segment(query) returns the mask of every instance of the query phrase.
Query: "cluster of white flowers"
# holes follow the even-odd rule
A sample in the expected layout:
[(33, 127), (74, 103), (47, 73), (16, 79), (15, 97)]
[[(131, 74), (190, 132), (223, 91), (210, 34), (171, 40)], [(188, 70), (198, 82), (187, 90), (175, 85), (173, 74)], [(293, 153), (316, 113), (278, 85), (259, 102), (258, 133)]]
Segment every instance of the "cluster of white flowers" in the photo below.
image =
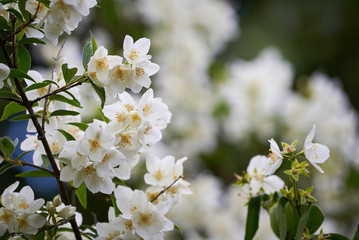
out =
[(158, 53), (156, 57), (161, 67), (161, 71), (157, 76), (155, 86), (159, 89), (158, 93), (166, 102), (172, 110), (174, 116), (168, 131), (168, 145), (172, 151), (181, 152), (186, 152), (192, 159), (197, 153), (210, 150), (216, 143), (217, 124), (212, 115), (215, 104), (214, 95), (210, 86), (210, 80), (207, 71), (215, 56), (225, 45), (232, 38), (238, 33), (236, 15), (233, 9), (226, 1), (206, 0), (193, 1), (189, 0), (178, 1), (174, 0), (139, 0), (136, 5), (136, 9), (144, 19), (144, 23), (149, 25), (151, 39)]
[(116, 216), (113, 207), (109, 209), (109, 223), (97, 223), (96, 227), (99, 235), (98, 240), (107, 239), (117, 237), (121, 239), (134, 239), (141, 238), (145, 240), (150, 239), (163, 239), (163, 233), (172, 230), (174, 226), (173, 222), (168, 219), (165, 215), (174, 205), (178, 203), (181, 198), (182, 194), (188, 194), (192, 193), (189, 187), (189, 183), (182, 179), (183, 169), (182, 165), (186, 158), (179, 159), (175, 162), (174, 157), (170, 156), (160, 159), (153, 155), (149, 155), (146, 160), (146, 164), (148, 172), (145, 176), (145, 183), (152, 185), (146, 191), (134, 190), (124, 186), (118, 186), (114, 191), (117, 206), (121, 212), (120, 216)]
[(43, 226), (47, 219), (38, 213), (39, 209), (44, 205), (45, 201), (42, 199), (34, 199), (34, 193), (32, 189), (28, 186), (23, 187), (19, 192), (14, 192), (18, 186), (20, 182), (16, 182), (11, 185), (5, 189), (1, 196), (1, 204), (4, 206), (0, 208), (0, 236), (3, 236), (6, 231), (13, 234), (13, 233), (36, 234), (39, 228)]
[[(97, 4), (97, 0), (51, 0), (48, 7), (39, 1), (33, 0), (26, 1), (25, 9), (34, 16), (36, 13), (36, 17), (34, 20), (34, 24), (25, 29), (25, 33), (27, 37), (42, 38), (44, 35), (40, 29), (43, 25), (45, 36), (55, 45), (57, 45), (59, 36), (65, 31), (68, 35), (75, 29), (76, 29), (83, 16), (89, 15), (89, 9), (93, 7)], [(1, 15), (8, 19), (9, 15), (8, 9), (14, 8), (18, 10), (18, 5), (13, 3), (7, 4), (0, 4)]]
[(130, 88), (135, 94), (141, 91), (142, 87), (149, 88), (151, 81), (149, 77), (158, 72), (160, 66), (148, 60), (152, 57), (147, 54), (150, 47), (150, 40), (146, 38), (141, 38), (134, 43), (132, 37), (126, 35), (123, 46), (123, 54), (127, 62), (123, 63), (123, 58), (118, 56), (112, 56), (108, 55), (108, 51), (103, 46), (99, 47), (90, 60), (88, 67), (89, 76), (97, 86), (104, 87), (109, 96), (116, 96), (116, 94), (121, 93), (127, 88)]

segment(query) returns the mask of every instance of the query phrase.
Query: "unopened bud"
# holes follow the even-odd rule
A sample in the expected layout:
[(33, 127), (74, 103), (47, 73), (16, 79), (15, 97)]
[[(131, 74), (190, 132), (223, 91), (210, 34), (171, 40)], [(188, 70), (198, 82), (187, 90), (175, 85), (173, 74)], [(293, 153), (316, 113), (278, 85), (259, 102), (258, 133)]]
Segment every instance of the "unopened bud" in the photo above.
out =
[(55, 205), (54, 207), (52, 203), (48, 201), (46, 204), (46, 207), (48, 211), (50, 214), (54, 214), (56, 212), (56, 208)]
[(76, 208), (72, 206), (68, 205), (66, 206), (61, 210), (60, 211), (58, 215), (59, 217), (64, 218), (68, 218), (74, 215), (76, 210)]
[(53, 204), (56, 208), (57, 207), (62, 204), (62, 201), (60, 195), (58, 195), (54, 197), (53, 200)]

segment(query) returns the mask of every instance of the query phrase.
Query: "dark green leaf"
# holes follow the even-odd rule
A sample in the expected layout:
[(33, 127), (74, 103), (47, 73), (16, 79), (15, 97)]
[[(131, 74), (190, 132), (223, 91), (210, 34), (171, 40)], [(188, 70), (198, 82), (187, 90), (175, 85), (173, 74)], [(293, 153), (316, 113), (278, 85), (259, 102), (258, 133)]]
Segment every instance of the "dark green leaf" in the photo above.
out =
[(90, 60), (90, 59), (93, 55), (93, 53), (92, 42), (91, 44), (90, 42), (86, 44), (83, 49), (82, 56), (82, 62), (85, 69), (88, 70), (88, 64)]
[(333, 233), (330, 233), (331, 237), (327, 239), (334, 240), (348, 240), (350, 239), (342, 235)]
[(314, 205), (313, 204), (311, 210), (307, 224), (307, 228), (309, 229), (310, 234), (312, 234), (316, 232), (319, 228), (324, 220), (324, 216), (322, 212), (318, 206)]
[(87, 193), (86, 186), (83, 182), (79, 187), (80, 188), (77, 188), (75, 192), (78, 199), (81, 205), (86, 209), (87, 209)]
[(31, 152), (34, 152), (32, 151), (27, 151), (23, 153), (18, 156), (16, 160), (19, 161), (20, 161), (22, 157)]
[(46, 156), (48, 155), (41, 155), (42, 160), (44, 168), (47, 168), (48, 169), (50, 165), (50, 162), (48, 157)]
[(0, 92), (0, 96), (3, 97), (7, 97), (17, 99), (19, 99), (19, 96), (16, 94), (12, 92)]
[(35, 236), (35, 240), (44, 240), (45, 238), (45, 231), (43, 231), (39, 233)]
[(90, 82), (91, 84), (94, 89), (98, 95), (101, 101), (101, 109), (103, 109), (106, 99), (106, 96), (105, 91), (103, 87), (100, 87), (95, 84), (91, 81)]
[(75, 141), (76, 139), (69, 133), (61, 129), (57, 129), (66, 139), (68, 141)]
[(124, 181), (125, 180), (120, 179), (116, 177), (115, 176), (112, 180), (114, 184), (115, 183), (117, 185), (127, 186)]
[(299, 222), (299, 216), (296, 208), (291, 205), (289, 201), (285, 205), (284, 209), (286, 217), (287, 233), (286, 238), (289, 239), (294, 239), (295, 237), (295, 236)]
[(307, 208), (300, 218), (299, 223), (297, 228), (296, 237), (295, 239), (297, 240), (301, 240), (302, 238), (303, 232), (304, 232), (307, 225), (307, 224), (312, 207), (312, 206), (310, 203)]
[(92, 34), (91, 32), (91, 40), (92, 46), (93, 54), (96, 52), (97, 48), (97, 44), (95, 40), (93, 35)]
[(16, 175), (16, 177), (52, 177), (54, 176), (50, 173), (46, 171), (42, 170), (31, 170), (33, 171), (29, 171), (21, 173)]
[(285, 204), (288, 202), (286, 198), (284, 197), (282, 197), (279, 202), (278, 205), (278, 213), (277, 211), (279, 222), (279, 234), (280, 240), (284, 240), (286, 236), (287, 227), (286, 222), (286, 218), (285, 214), (284, 209)]
[(49, 85), (50, 83), (51, 85), (51, 81), (43, 81), (45, 82), (31, 84), (31, 85), (26, 88), (25, 91), (26, 92), (37, 89), (45, 87)]
[(49, 0), (36, 0), (41, 3), (43, 3), (46, 7), (50, 8), (49, 7), (51, 1)]
[(18, 0), (0, 0), (0, 3), (4, 4), (13, 3), (11, 2), (15, 2)]
[(261, 205), (261, 196), (260, 196), (252, 198), (249, 202), (248, 207), (246, 226), (245, 240), (252, 240), (258, 228), (259, 220), (259, 216)]
[(7, 11), (11, 13), (21, 22), (22, 22), (24, 21), (22, 16), (20, 12), (19, 12), (13, 8), (9, 8), (5, 11)]
[(115, 215), (116, 217), (120, 215), (121, 213), (121, 212), (118, 207), (116, 203), (116, 199), (114, 195), (112, 194), (109, 195), (112, 201), (113, 206), (115, 211)]
[[(10, 119), (10, 121), (18, 121), (27, 120), (31, 118), (32, 117), (28, 114), (22, 114), (24, 115), (17, 116)], [(38, 117), (40, 117), (39, 115)]]
[[(16, 140), (15, 139), (14, 143), (10, 140), (11, 139), (7, 137), (3, 137), (1, 138), (0, 139), (0, 146), (1, 150), (7, 158), (11, 158), (11, 156), (15, 148), (16, 144), (15, 142), (18, 141)], [(5, 153), (6, 151), (6, 155)]]
[(5, 29), (12, 30), (12, 28), (7, 21), (3, 16), (0, 16), (0, 29)]
[(74, 116), (79, 115), (79, 113), (75, 111), (65, 110), (56, 110), (50, 114), (50, 117), (55, 116), (62, 116), (69, 115)]
[(86, 131), (87, 127), (88, 129), (88, 124), (84, 123), (70, 122), (72, 123), (67, 123), (67, 124), (75, 126), (79, 128), (80, 130), (85, 131)]
[(17, 49), (18, 49), (18, 69), (23, 70), (21, 71), (28, 72), (30, 70), (31, 66), (31, 59), (30, 55), (28, 51), (24, 46), (20, 44)]
[(17, 69), (10, 69), (10, 72), (9, 77), (16, 78), (25, 78), (33, 81), (34, 82), (35, 82), (34, 79), (31, 78), (31, 77), (21, 70)]
[(18, 5), (21, 13), (26, 20), (29, 20), (31, 16), (31, 14), (27, 11), (26, 10), (26, 1), (28, 0), (19, 0)]
[(23, 38), (18, 42), (21, 44), (44, 44), (42, 45), (46, 44), (45, 42), (37, 38)]
[(2, 116), (0, 120), (1, 121), (5, 120), (6, 119), (10, 116), (19, 112), (25, 111), (26, 109), (25, 107), (15, 102), (9, 102), (11, 103), (7, 104), (5, 108)]
[(63, 76), (65, 80), (66, 84), (69, 83), (76, 74), (78, 70), (77, 68), (70, 68), (69, 70), (68, 65), (67, 63), (65, 64), (63, 64), (62, 67)]
[(15, 164), (11, 163), (7, 163), (1, 167), (0, 170), (0, 175), (4, 173), (8, 170), (12, 168), (18, 166)]
[(82, 108), (82, 107), (77, 99), (71, 99), (64, 97), (66, 96), (60, 95), (53, 95), (48, 98), (51, 100), (61, 101), (67, 103), (76, 107)]

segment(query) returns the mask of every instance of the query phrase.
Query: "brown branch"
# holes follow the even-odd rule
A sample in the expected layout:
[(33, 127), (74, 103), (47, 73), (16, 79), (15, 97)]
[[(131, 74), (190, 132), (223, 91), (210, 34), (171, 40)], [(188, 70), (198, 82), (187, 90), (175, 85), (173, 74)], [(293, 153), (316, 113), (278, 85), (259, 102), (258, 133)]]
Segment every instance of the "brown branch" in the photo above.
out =
[(20, 104), (22, 104), (22, 101), (20, 100), (8, 97), (0, 97), (0, 100), (12, 101), (16, 102)]
[(82, 85), (82, 83), (87, 82), (85, 81), (90, 80), (86, 77), (84, 80), (77, 82), (71, 85), (65, 86), (57, 89), (52, 92), (41, 97), (39, 97), (31, 101), (30, 100), (31, 105), (32, 105), (37, 102), (43, 99), (52, 95), (55, 95), (59, 93), (70, 89), (77, 86)]
[(4, 158), (5, 161), (11, 162), (20, 166), (28, 166), (42, 170), (47, 172), (53, 175), (54, 175), (53, 171), (50, 170), (42, 167), (40, 166), (35, 165), (24, 160), (20, 161), (17, 161), (12, 159)]
[(154, 197), (151, 201), (151, 203), (155, 201), (157, 198), (158, 200), (158, 197), (164, 193), (175, 184), (178, 180), (182, 178), (182, 176), (179, 176), (174, 182), (164, 189)]
[(69, 222), (75, 218), (75, 215), (71, 217), (70, 218), (61, 220), (55, 224), (46, 226), (44, 226), (38, 230), (38, 233), (44, 231), (52, 229), (65, 224)]

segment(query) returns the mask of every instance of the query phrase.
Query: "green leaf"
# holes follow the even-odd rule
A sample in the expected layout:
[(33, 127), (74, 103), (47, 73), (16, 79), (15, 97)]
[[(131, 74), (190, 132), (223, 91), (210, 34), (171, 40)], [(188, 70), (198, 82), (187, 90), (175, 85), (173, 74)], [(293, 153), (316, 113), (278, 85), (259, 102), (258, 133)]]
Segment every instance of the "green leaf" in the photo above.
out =
[(106, 99), (106, 96), (105, 91), (103, 87), (100, 87), (95, 84), (91, 81), (90, 82), (91, 84), (94, 89), (98, 95), (101, 101), (101, 109), (103, 109)]
[(81, 114), (75, 111), (65, 110), (56, 110), (50, 114), (50, 117), (55, 116), (63, 116), (68, 115), (75, 116)]
[(70, 68), (69, 70), (68, 65), (67, 63), (62, 65), (62, 70), (63, 76), (65, 80), (66, 84), (69, 83), (76, 74), (78, 70), (77, 68)]
[(49, 157), (48, 159), (47, 155), (41, 155), (42, 160), (43, 164), (43, 165), (45, 168), (49, 168), (50, 164)]
[(117, 185), (127, 186), (124, 181), (125, 180), (120, 179), (116, 177), (115, 176), (112, 180), (112, 182), (116, 184)]
[(327, 239), (334, 240), (348, 240), (350, 239), (342, 235), (333, 233), (330, 233), (331, 237)]
[(82, 56), (82, 62), (85, 69), (88, 70), (88, 64), (90, 60), (90, 59), (93, 55), (93, 51), (92, 42), (91, 44), (90, 42), (86, 44), (83, 49)]
[(21, 13), (26, 20), (29, 20), (31, 16), (31, 14), (27, 11), (26, 10), (26, 1), (28, 0), (19, 0), (18, 5)]
[(11, 13), (21, 22), (22, 22), (24, 21), (22, 16), (20, 12), (19, 12), (13, 8), (9, 8), (5, 10)]
[(245, 240), (252, 240), (258, 228), (259, 220), (259, 216), (261, 204), (261, 196), (260, 196), (252, 198), (249, 202), (248, 207), (246, 226)]
[(36, 0), (41, 3), (43, 3), (46, 7), (50, 8), (49, 7), (51, 1), (49, 0)]
[(50, 173), (46, 171), (42, 170), (31, 170), (33, 171), (29, 171), (21, 173), (16, 175), (16, 177), (52, 177), (54, 176)]
[(112, 201), (113, 206), (115, 211), (115, 215), (116, 217), (120, 215), (121, 213), (121, 212), (118, 207), (116, 203), (116, 199), (114, 195), (115, 194), (111, 194), (109, 195)]
[(31, 85), (26, 88), (25, 91), (26, 92), (37, 89), (45, 87), (49, 85), (50, 83), (51, 85), (51, 81), (43, 81), (45, 82), (31, 84)]
[(101, 108), (98, 107), (98, 110), (103, 121), (106, 121), (104, 122), (109, 123), (110, 121), (110, 119), (105, 116)]
[(43, 41), (37, 38), (22, 38), (19, 42), (19, 44), (40, 44), (44, 45), (47, 44)]
[(45, 231), (43, 231), (39, 233), (35, 236), (35, 240), (44, 240), (45, 238)]
[(324, 216), (321, 210), (318, 206), (314, 205), (312, 205), (311, 211), (309, 215), (309, 218), (307, 223), (307, 227), (309, 230), (310, 234), (312, 234), (316, 232), (319, 228), (324, 220)]
[(16, 160), (19, 161), (20, 161), (22, 157), (29, 153), (33, 152), (32, 149), (31, 151), (27, 151), (19, 155)]
[(79, 188), (76, 189), (75, 193), (81, 205), (86, 209), (87, 209), (87, 193), (86, 186), (83, 182), (79, 187)]
[(299, 240), (303, 239), (302, 238), (303, 232), (304, 232), (307, 225), (307, 224), (311, 210), (312, 206), (313, 205), (309, 204), (306, 210), (302, 215), (299, 221), (298, 228), (297, 226), (296, 238), (294, 239)]
[(76, 99), (71, 99), (64, 97), (66, 96), (60, 95), (53, 95), (49, 97), (49, 99), (55, 101), (53, 100), (60, 101), (61, 101), (69, 104), (76, 107), (81, 108), (83, 107), (81, 106), (79, 101)]
[(67, 123), (67, 124), (75, 126), (79, 128), (80, 130), (85, 131), (86, 131), (87, 127), (88, 129), (88, 124), (84, 123), (70, 122), (72, 123)]
[(7, 104), (5, 108), (2, 116), (0, 120), (0, 121), (4, 121), (6, 119), (10, 116), (19, 112), (25, 111), (26, 109), (25, 107), (15, 102), (9, 102), (11, 103)]
[(18, 166), (15, 164), (11, 163), (7, 163), (1, 167), (0, 170), (0, 175), (4, 173), (8, 170), (12, 168)]
[(22, 70), (16, 69), (10, 69), (10, 72), (9, 77), (16, 78), (22, 78), (20, 79), (25, 78), (31, 80), (34, 82), (35, 82), (33, 78), (32, 78), (24, 72)]
[(66, 139), (68, 141), (75, 141), (76, 139), (69, 133), (61, 129), (57, 129)]
[(0, 96), (3, 97), (7, 97), (16, 99), (20, 99), (18, 95), (12, 92), (0, 92)]
[(285, 197), (281, 197), (278, 203), (276, 204), (269, 210), (271, 227), (273, 231), (280, 239), (281, 240), (285, 239), (286, 235), (287, 229), (286, 217), (284, 209), (285, 206), (288, 201)]
[(297, 229), (299, 222), (299, 216), (297, 210), (289, 203), (291, 202), (287, 202), (285, 205), (284, 209), (286, 217), (287, 233), (286, 238), (289, 239), (294, 239)]
[[(0, 137), (0, 149), (7, 158), (11, 158), (11, 156), (15, 148), (15, 145), (17, 145), (13, 143), (10, 138), (6, 137), (2, 137), (1, 139)], [(16, 143), (16, 140), (15, 141)]]
[(24, 46), (20, 44), (17, 49), (18, 51), (18, 69), (23, 70), (21, 71), (28, 72), (30, 70), (31, 66), (31, 57), (28, 51)]
[[(18, 121), (31, 119), (31, 116), (28, 114), (22, 114), (24, 115), (17, 116), (10, 119), (10, 121)], [(39, 115), (38, 118), (40, 117)]]
[(3, 5), (10, 3), (16, 2), (18, 0), (0, 0), (0, 3), (5, 4)]
[(0, 16), (0, 28), (3, 29), (12, 30), (12, 28), (9, 24), (7, 20), (2, 16)]
[(97, 44), (92, 33), (91, 34), (91, 40), (92, 46), (93, 54), (96, 52), (97, 48)]

